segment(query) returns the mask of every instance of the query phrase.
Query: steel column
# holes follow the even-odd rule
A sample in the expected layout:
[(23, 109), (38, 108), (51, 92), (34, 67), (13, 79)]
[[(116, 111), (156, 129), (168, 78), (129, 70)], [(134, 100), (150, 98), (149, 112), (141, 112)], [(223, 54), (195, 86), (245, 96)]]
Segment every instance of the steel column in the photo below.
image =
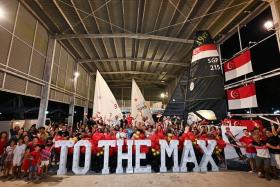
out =
[(75, 63), (75, 65), (73, 75), (73, 88), (74, 94), (71, 96), (69, 106), (68, 122), (69, 127), (70, 126), (73, 126), (74, 121), (75, 107), (75, 101), (76, 91), (78, 76), (75, 76), (74, 73), (77, 72), (78, 68), (78, 63)]
[(41, 127), (45, 125), (46, 117), (46, 113), (48, 106), (49, 95), (51, 84), (52, 71), (53, 67), (56, 44), (56, 39), (50, 36), (49, 39), (48, 44), (46, 61), (44, 71), (44, 81), (46, 81), (46, 83), (43, 87), (41, 91), (41, 98), (40, 103), (38, 120), (37, 127)]

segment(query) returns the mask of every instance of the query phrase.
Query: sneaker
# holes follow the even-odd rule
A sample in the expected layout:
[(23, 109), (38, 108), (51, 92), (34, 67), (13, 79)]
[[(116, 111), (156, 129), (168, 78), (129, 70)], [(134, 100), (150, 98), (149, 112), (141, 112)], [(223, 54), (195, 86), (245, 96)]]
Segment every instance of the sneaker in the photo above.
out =
[(247, 172), (251, 174), (255, 172), (251, 170), (252, 171)]
[(257, 175), (259, 176), (257, 177), (264, 178), (264, 175), (260, 172), (259, 171)]

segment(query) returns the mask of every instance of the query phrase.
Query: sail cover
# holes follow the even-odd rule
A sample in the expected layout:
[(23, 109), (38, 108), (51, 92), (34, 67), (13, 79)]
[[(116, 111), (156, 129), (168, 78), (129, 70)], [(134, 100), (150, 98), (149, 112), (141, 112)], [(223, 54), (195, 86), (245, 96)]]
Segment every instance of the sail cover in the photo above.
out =
[(122, 113), (114, 96), (111, 91), (106, 82), (98, 71), (97, 70), (96, 76), (95, 91), (93, 107), (93, 116), (97, 116), (97, 117), (101, 116), (105, 121), (111, 119), (112, 119), (117, 115), (119, 118), (120, 119), (122, 115)]
[(143, 121), (143, 117), (148, 118), (152, 125), (154, 123), (150, 109), (146, 106), (145, 100), (135, 80), (133, 78), (132, 81), (132, 85), (131, 102), (131, 116), (136, 120), (134, 121), (140, 122), (138, 121)]
[(186, 70), (182, 76), (177, 84), (176, 88), (175, 88), (167, 105), (163, 114), (165, 116), (179, 116), (180, 118), (184, 118), (185, 114), (185, 104), (186, 94), (188, 79), (189, 69), (189, 65), (186, 69)]
[(224, 83), (221, 71), (219, 56), (216, 45), (214, 43), (208, 31), (198, 31), (194, 41), (192, 58), (190, 71), (189, 72), (189, 77), (186, 100), (186, 108), (187, 112), (194, 112), (200, 110), (212, 110), (216, 115), (218, 120), (223, 119), (226, 115), (227, 109), (225, 95), (224, 87)]

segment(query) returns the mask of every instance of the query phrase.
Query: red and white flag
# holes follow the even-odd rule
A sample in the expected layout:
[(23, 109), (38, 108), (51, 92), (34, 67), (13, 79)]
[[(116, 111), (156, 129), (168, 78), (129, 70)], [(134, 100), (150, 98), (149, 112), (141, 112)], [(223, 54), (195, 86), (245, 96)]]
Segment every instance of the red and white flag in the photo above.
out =
[(193, 50), (193, 54), (191, 63), (195, 62), (202, 59), (212, 57), (217, 57), (219, 56), (216, 45), (214, 44), (204, 44), (206, 45), (202, 45), (198, 47)]
[(251, 59), (251, 55), (250, 50), (248, 50), (234, 58), (229, 61), (224, 63), (223, 65), (225, 74), (225, 80), (227, 81), (238, 77), (249, 73), (253, 71), (252, 66)]
[(253, 131), (256, 127), (257, 128), (261, 130), (264, 128), (261, 120), (256, 120), (258, 119), (252, 120), (244, 120), (230, 119), (226, 119), (228, 118), (225, 119), (222, 121), (230, 126), (246, 126), (249, 132)]
[(249, 108), (258, 107), (257, 102), (256, 94), (255, 85), (254, 83), (250, 83), (249, 85), (245, 86), (235, 89), (227, 90), (228, 105), (230, 110), (232, 109), (236, 109)]

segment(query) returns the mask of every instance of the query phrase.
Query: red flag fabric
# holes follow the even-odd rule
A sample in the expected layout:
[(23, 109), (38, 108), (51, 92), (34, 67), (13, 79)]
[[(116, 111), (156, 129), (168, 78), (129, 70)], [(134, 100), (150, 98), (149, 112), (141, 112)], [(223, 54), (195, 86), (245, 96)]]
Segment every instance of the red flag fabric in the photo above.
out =
[(228, 125), (235, 126), (246, 126), (248, 130), (248, 131), (252, 131), (253, 129), (258, 128), (261, 130), (263, 129), (263, 125), (261, 120), (244, 120), (228, 119), (223, 120), (228, 123), (230, 124)]
[(257, 102), (256, 94), (255, 85), (254, 83), (250, 83), (250, 84), (245, 86), (234, 89), (227, 90), (228, 106), (230, 110), (232, 109), (236, 109), (249, 108), (258, 107)]
[(225, 75), (225, 80), (227, 81), (247, 74), (251, 72), (253, 72), (251, 59), (251, 55), (250, 50), (248, 50), (246, 51), (234, 58), (228, 61), (223, 64)]

